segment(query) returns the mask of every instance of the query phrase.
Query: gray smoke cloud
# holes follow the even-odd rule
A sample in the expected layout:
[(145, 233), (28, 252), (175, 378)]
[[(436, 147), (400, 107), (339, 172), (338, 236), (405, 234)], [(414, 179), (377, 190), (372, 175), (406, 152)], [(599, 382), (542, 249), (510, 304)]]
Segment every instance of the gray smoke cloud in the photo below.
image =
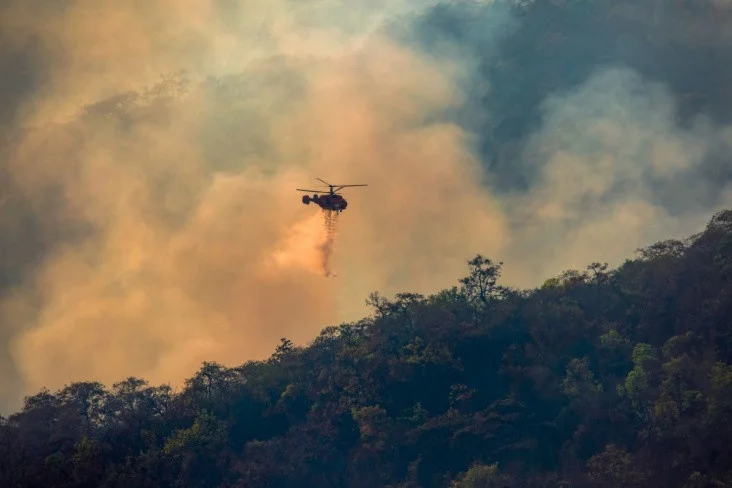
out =
[[(573, 83), (536, 94), (506, 89), (505, 73), (486, 68), (510, 59), (505, 46), (530, 23), (494, 2), (309, 2), (156, 1), (133, 4), (85, 0), (51, 3), (37, 0), (0, 5), (0, 67), (9, 67), (0, 84), (0, 200), (0, 411), (17, 408), (23, 394), (80, 380), (116, 381), (130, 375), (178, 385), (207, 359), (232, 365), (269, 355), (282, 335), (304, 344), (327, 325), (363, 317), (367, 293), (432, 292), (451, 285), (466, 272), (466, 260), (477, 252), (506, 262), (505, 282), (518, 286), (535, 286), (556, 273), (600, 259), (617, 264), (639, 246), (698, 230), (718, 206), (730, 204), (731, 193), (724, 163), (731, 131), (716, 114), (697, 114), (680, 124), (681, 102), (672, 79), (658, 79), (624, 62), (588, 68)], [(368, 183), (345, 193), (350, 205), (340, 217), (330, 261), (337, 278), (323, 278), (322, 246), (329, 243), (319, 210), (302, 204), (295, 188), (313, 184), (315, 176), (336, 183)], [(505, 115), (527, 98), (537, 101), (520, 121)], [(511, 160), (486, 156), (488, 147), (510, 147)], [(469, 23), (449, 40), (439, 33)], [(525, 185), (506, 185), (508, 174), (521, 178)], [(532, 79), (530, 63), (520, 80)], [(417, 26), (424, 35), (408, 34)]]
[(661, 83), (647, 81), (636, 72), (627, 68), (602, 67), (577, 89), (547, 98), (542, 106), (542, 128), (531, 136), (523, 153), (526, 167), (534, 167), (536, 182), (528, 193), (517, 193), (504, 199), (510, 203), (513, 243), (508, 263), (519, 283), (529, 285), (537, 276), (547, 277), (563, 269), (578, 269), (599, 258), (616, 265), (632, 255), (635, 249), (669, 237), (690, 235), (703, 227), (713, 210), (731, 204), (732, 180), (714, 182), (715, 191), (710, 191), (709, 180), (701, 176), (708, 161), (732, 144), (731, 127), (717, 127), (706, 117), (700, 116), (686, 129), (677, 124), (677, 103), (668, 89)]

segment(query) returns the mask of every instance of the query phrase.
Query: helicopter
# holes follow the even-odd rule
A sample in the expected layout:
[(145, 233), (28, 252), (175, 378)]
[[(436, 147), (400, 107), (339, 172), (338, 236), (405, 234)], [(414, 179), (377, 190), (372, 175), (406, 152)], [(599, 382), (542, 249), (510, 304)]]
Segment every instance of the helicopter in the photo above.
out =
[[(312, 195), (304, 195), (302, 198), (302, 202), (307, 205), (312, 202), (318, 205), (324, 210), (328, 210), (342, 212), (348, 205), (347, 201), (337, 191), (343, 188), (349, 187), (368, 186), (365, 184), (336, 185), (330, 184), (319, 178), (315, 178), (323, 183), (330, 188), (328, 193), (321, 192), (321, 190), (309, 189), (296, 189), (297, 191), (308, 192), (317, 192)], [(319, 195), (318, 193), (323, 193)]]

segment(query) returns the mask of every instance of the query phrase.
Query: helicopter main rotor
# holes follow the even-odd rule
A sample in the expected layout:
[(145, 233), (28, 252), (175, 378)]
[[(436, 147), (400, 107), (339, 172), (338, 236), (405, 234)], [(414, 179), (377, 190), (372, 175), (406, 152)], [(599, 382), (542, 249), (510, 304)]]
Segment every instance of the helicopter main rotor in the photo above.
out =
[[(337, 191), (347, 187), (360, 187), (367, 186), (367, 184), (359, 184), (337, 185), (330, 184), (322, 179), (321, 178), (314, 178), (320, 181), (329, 187), (329, 191), (330, 195), (336, 195)], [(321, 192), (321, 190), (309, 189), (296, 189), (297, 191), (310, 192)]]

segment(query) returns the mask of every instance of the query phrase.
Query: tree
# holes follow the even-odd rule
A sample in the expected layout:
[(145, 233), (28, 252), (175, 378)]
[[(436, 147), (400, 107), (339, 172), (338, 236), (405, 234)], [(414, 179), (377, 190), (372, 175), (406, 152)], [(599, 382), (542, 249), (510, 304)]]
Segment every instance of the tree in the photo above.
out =
[(470, 468), (456, 480), (451, 483), (451, 488), (498, 488), (500, 485), (500, 478), (498, 471), (498, 466), (496, 463), (488, 465), (477, 463)]
[(498, 300), (504, 298), (508, 290), (502, 286), (498, 285), (497, 282), (500, 277), (501, 273), (502, 262), (495, 263), (490, 259), (478, 254), (468, 262), (469, 272), (468, 276), (460, 279), (461, 291), (473, 308), (476, 313), (476, 320), (482, 317), (482, 313), (489, 309), (492, 304)]
[(592, 457), (587, 464), (589, 478), (593, 486), (599, 488), (605, 488), (626, 487), (630, 488), (646, 486), (648, 479), (648, 474), (643, 470), (636, 467), (630, 454), (616, 445), (610, 443), (603, 452)]

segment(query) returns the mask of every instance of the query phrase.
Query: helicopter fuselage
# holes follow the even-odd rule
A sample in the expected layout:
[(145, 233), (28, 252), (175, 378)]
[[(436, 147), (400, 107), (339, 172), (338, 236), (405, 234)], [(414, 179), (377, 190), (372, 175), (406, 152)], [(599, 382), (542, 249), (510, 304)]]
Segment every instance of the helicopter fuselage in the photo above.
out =
[(345, 198), (338, 194), (313, 194), (312, 196), (308, 195), (304, 195), (302, 198), (302, 202), (307, 205), (312, 202), (321, 207), (321, 209), (341, 212), (346, 208), (348, 204)]

